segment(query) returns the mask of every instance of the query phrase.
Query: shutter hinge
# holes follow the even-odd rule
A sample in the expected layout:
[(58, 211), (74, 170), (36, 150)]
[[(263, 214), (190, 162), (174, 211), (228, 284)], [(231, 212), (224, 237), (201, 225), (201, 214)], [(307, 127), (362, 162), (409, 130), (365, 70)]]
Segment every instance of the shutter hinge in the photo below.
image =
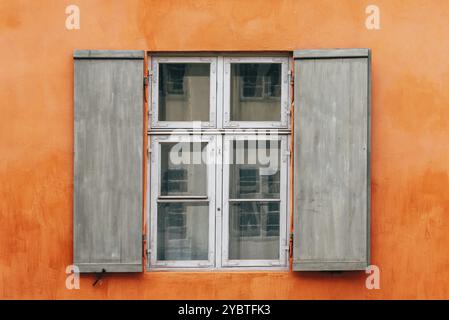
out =
[(289, 258), (292, 258), (293, 256), (293, 234), (294, 233), (290, 234), (289, 241)]
[(147, 156), (150, 157), (152, 151), (150, 147), (147, 147)]
[(142, 237), (142, 256), (145, 258), (147, 258), (147, 256), (145, 257), (146, 252), (145, 248), (146, 250), (146, 234), (143, 234)]
[(290, 85), (293, 85), (294, 83), (294, 75), (292, 71), (293, 70), (289, 70), (288, 72), (288, 76)]
[(146, 90), (148, 87), (150, 81), (149, 78), (151, 77), (152, 73), (151, 71), (148, 71), (144, 77), (143, 79), (143, 83), (144, 97), (145, 103), (149, 102), (148, 101), (148, 97), (146, 91)]
[(146, 73), (146, 77), (145, 75), (143, 79), (144, 83), (145, 88), (146, 87), (148, 86), (150, 81), (150, 77), (154, 76), (153, 75), (153, 71), (151, 70), (150, 70)]

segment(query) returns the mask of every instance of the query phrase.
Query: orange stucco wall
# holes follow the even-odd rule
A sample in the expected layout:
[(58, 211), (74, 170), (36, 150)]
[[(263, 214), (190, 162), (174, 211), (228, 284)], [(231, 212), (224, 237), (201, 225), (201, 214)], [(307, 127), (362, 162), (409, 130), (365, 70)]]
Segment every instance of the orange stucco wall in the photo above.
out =
[[(449, 298), (449, 2), (445, 0), (315, 0), (266, 1), (204, 0), (191, 1), (98, 0), (1, 0), (0, 8), (0, 298), (274, 298), (361, 298)], [(373, 49), (372, 165), (372, 263), (379, 266), (381, 273), (381, 290), (366, 290), (364, 273), (321, 274), (317, 273), (270, 272), (150, 273), (133, 275), (107, 276), (100, 285), (92, 288), (93, 276), (82, 276), (80, 290), (67, 290), (65, 286), (65, 267), (72, 263), (73, 121), (73, 49), (207, 50), (286, 50), (334, 47), (368, 47)], [(70, 31), (65, 28), (65, 7), (70, 4), (77, 4), (81, 11), (81, 29)], [(381, 30), (365, 29), (365, 7), (369, 4), (379, 5), (381, 15)]]

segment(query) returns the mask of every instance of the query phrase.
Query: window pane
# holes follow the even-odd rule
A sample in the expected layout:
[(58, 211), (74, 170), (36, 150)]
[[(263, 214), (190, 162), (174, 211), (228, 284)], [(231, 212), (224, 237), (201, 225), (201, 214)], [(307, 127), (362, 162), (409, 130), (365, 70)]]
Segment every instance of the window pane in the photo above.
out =
[(159, 63), (159, 120), (162, 121), (209, 121), (210, 95), (210, 63)]
[(241, 141), (232, 140), (232, 150), (230, 162), (230, 199), (280, 199), (280, 141), (276, 140), (270, 141), (257, 141), (253, 140), (249, 141)]
[(160, 194), (163, 196), (207, 196), (207, 165), (202, 159), (202, 153), (206, 152), (207, 142), (180, 142), (178, 143), (161, 143), (161, 187)]
[(209, 218), (209, 211), (208, 204), (200, 203), (158, 203), (157, 232), (157, 260), (208, 260)]
[(268, 259), (279, 259), (279, 202), (270, 202), (266, 203), (258, 202), (241, 202), (239, 203), (231, 203), (230, 208), (230, 213), (229, 228), (230, 232), (229, 243), (229, 259), (234, 260), (243, 259), (255, 259), (259, 260)]
[(230, 121), (281, 121), (281, 63), (235, 63), (231, 65), (231, 95), (230, 99), (231, 103)]

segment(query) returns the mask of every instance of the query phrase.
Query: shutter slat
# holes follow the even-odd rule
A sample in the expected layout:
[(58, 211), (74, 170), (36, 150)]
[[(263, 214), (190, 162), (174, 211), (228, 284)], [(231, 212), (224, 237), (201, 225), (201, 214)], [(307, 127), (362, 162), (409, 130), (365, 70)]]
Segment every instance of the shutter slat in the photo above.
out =
[(294, 254), (293, 269), (298, 271), (361, 270), (369, 266), (370, 256), (369, 244), (370, 182), (370, 167), (369, 163), (370, 133), (370, 51), (367, 49), (295, 50), (295, 100), (294, 165), (295, 193)]
[(143, 152), (143, 61), (144, 53), (140, 51), (75, 51), (74, 56), (74, 264), (78, 266), (82, 272), (142, 272), (142, 234)]

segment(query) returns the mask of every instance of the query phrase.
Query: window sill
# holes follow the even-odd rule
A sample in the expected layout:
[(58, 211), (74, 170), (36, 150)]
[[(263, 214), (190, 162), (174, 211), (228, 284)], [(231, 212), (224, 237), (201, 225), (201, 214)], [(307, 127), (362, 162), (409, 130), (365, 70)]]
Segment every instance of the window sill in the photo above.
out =
[(281, 272), (283, 273), (291, 271), (288, 266), (283, 266), (281, 267), (238, 267), (214, 268), (162, 268), (164, 267), (146, 269), (144, 272), (145, 274), (165, 272), (176, 273), (262, 273)]

